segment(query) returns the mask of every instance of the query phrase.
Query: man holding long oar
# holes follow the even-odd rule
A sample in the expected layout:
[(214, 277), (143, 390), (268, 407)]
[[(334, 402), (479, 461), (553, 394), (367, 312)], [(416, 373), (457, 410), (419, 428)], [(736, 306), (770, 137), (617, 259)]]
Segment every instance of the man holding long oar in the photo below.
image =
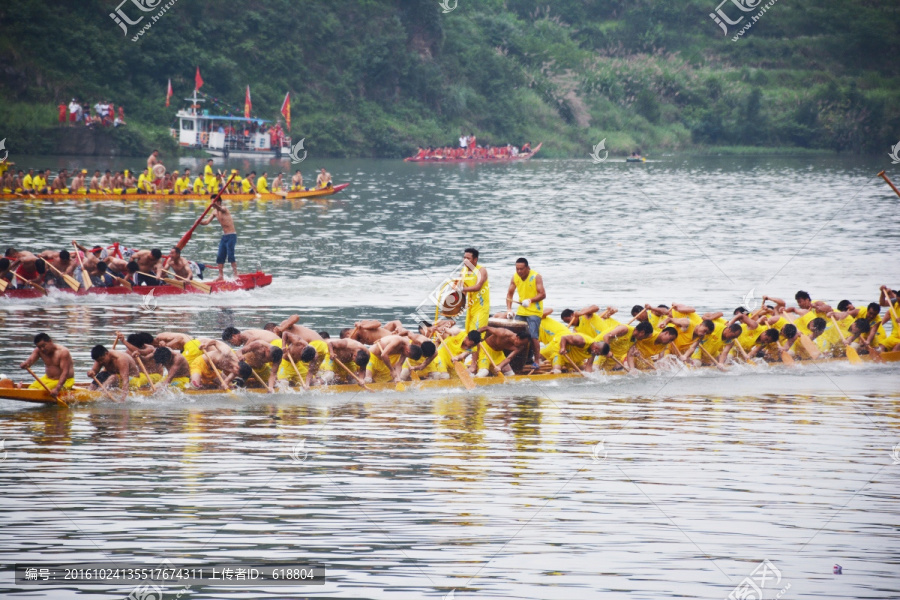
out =
[(224, 281), (224, 264), (227, 259), (231, 264), (235, 278), (239, 276), (235, 255), (235, 249), (237, 240), (237, 236), (232, 215), (229, 209), (223, 205), (220, 194), (212, 204), (213, 212), (200, 222), (203, 225), (209, 225), (213, 219), (218, 220), (223, 230), (223, 234), (221, 238), (216, 261), (219, 275), (216, 281)]
[(63, 390), (71, 389), (74, 385), (74, 364), (69, 350), (64, 346), (54, 343), (47, 333), (38, 333), (34, 338), (35, 351), (19, 366), (23, 369), (27, 370), (34, 376), (31, 367), (38, 359), (43, 360), (45, 367), (45, 376), (36, 379), (28, 388), (35, 390), (44, 388), (49, 390), (54, 397), (58, 397), (59, 393)]

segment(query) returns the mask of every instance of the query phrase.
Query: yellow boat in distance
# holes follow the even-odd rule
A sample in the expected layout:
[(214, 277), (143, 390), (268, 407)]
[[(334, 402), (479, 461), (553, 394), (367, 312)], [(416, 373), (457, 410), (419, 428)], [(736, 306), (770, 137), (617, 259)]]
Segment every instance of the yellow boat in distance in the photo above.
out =
[[(129, 201), (168, 200), (210, 201), (211, 194), (197, 194), (151, 193), (147, 194), (127, 193), (72, 193), (35, 194), (26, 192), (12, 193), (3, 192), (0, 196), (0, 200), (34, 199), (55, 201), (56, 200)], [(222, 195), (223, 200), (236, 202), (259, 201), (292, 200), (323, 197), (335, 194), (347, 188), (350, 184), (345, 183), (325, 188), (261, 194), (249, 193), (235, 193)]]
[[(530, 375), (515, 375), (504, 378), (496, 377), (474, 378), (476, 388), (506, 384), (538, 383), (562, 380), (585, 379), (581, 374), (572, 372), (558, 374), (546, 373), (534, 373)], [(463, 391), (462, 383), (457, 379), (409, 381), (403, 382), (403, 390), (398, 390), (398, 384), (393, 382), (366, 384), (368, 389), (375, 392), (416, 391), (451, 389)], [(42, 404), (56, 404), (59, 402), (43, 389), (13, 389), (0, 387), (0, 399)], [(87, 389), (89, 383), (83, 383), (61, 394), (60, 398), (65, 404), (95, 402), (103, 400), (107, 397), (100, 391)], [(359, 384), (336, 384), (330, 385), (312, 386), (309, 391), (326, 394), (353, 393), (366, 393)], [(222, 395), (226, 392), (221, 389), (206, 389), (202, 390), (186, 389), (177, 392), (189, 396), (203, 396)], [(798, 365), (847, 362), (847, 358), (830, 358), (828, 359), (797, 361)], [(881, 353), (883, 362), (900, 362), (900, 351)], [(266, 389), (253, 387), (233, 390), (241, 393), (260, 394), (268, 393)], [(153, 395), (152, 391), (147, 389), (129, 391), (130, 396), (148, 397)], [(277, 393), (291, 393), (300, 394), (306, 392), (301, 387), (287, 389)], [(626, 375), (626, 371), (601, 371), (603, 375), (615, 376)], [(692, 370), (715, 371), (713, 366), (691, 367)], [(863, 355), (862, 360), (869, 362), (876, 362), (868, 355)], [(775, 362), (770, 364), (778, 365), (782, 363)], [(111, 390), (114, 395), (118, 390)], [(641, 370), (646, 373), (651, 370)]]

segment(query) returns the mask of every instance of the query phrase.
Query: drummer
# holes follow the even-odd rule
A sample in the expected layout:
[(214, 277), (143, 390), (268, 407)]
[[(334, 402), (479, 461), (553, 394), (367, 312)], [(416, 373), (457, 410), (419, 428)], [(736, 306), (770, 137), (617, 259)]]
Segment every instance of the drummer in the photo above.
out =
[[(156, 166), (162, 164), (159, 158), (159, 150), (154, 149), (150, 155), (147, 160), (147, 169), (149, 173), (154, 179), (153, 184), (159, 186), (160, 180), (155, 169)], [(161, 171), (164, 173), (164, 169)]]

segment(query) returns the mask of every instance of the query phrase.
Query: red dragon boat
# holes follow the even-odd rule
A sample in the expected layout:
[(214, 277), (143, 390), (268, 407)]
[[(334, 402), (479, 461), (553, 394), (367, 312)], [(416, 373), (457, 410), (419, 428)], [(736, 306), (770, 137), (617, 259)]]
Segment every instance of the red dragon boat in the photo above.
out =
[[(189, 284), (185, 284), (184, 289), (171, 285), (147, 286), (135, 286), (131, 289), (125, 286), (100, 287), (94, 286), (86, 291), (82, 287), (77, 293), (68, 287), (60, 288), (48, 288), (49, 294), (66, 294), (76, 296), (103, 295), (129, 295), (136, 294), (145, 296), (151, 294), (155, 296), (162, 296), (186, 294), (201, 294), (206, 293)], [(239, 275), (235, 281), (217, 281), (205, 282), (201, 280), (196, 281), (209, 285), (212, 293), (230, 292), (241, 290), (249, 290), (269, 286), (272, 282), (272, 275), (259, 272)], [(4, 292), (0, 293), (0, 298), (32, 299), (44, 296), (43, 292), (32, 287), (16, 288), (9, 288)]]
[(512, 156), (500, 158), (492, 157), (445, 158), (423, 157), (414, 156), (405, 158), (404, 161), (409, 162), (431, 164), (472, 163), (509, 163), (522, 161), (530, 159), (541, 149), (542, 141), (528, 153), (521, 153), (516, 156)]

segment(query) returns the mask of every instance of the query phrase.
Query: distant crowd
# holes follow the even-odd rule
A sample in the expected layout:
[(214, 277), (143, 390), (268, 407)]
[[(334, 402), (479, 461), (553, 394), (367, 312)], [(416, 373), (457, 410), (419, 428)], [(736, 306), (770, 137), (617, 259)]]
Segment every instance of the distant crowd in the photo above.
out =
[(106, 127), (110, 126), (117, 127), (126, 124), (123, 105), (117, 106), (108, 101), (99, 101), (92, 107), (73, 98), (68, 105), (62, 102), (58, 105), (58, 121), (60, 126), (76, 126), (82, 124), (88, 127), (97, 126)]

